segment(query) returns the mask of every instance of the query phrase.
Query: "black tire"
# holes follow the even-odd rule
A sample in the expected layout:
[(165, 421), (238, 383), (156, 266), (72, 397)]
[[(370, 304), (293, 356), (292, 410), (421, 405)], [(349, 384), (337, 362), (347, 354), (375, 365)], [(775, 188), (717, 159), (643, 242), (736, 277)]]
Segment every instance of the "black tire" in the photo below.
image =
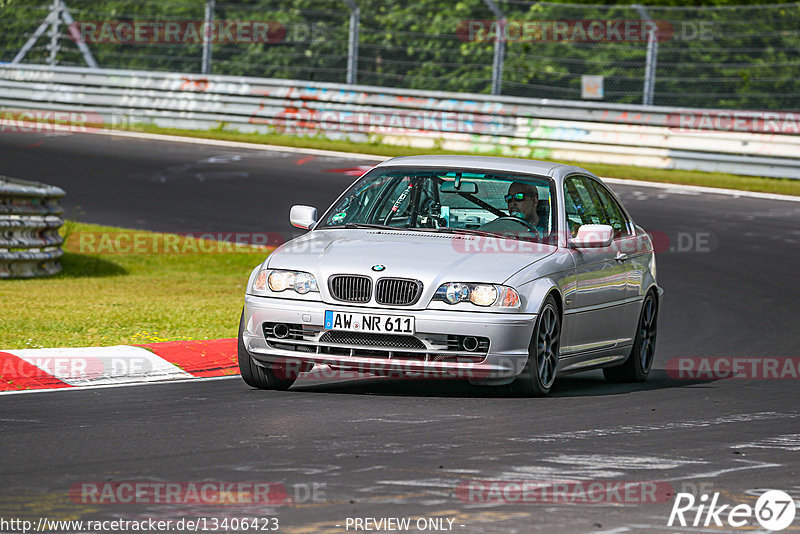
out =
[(652, 367), (654, 356), (657, 330), (658, 302), (654, 292), (650, 290), (644, 300), (631, 353), (622, 365), (604, 368), (603, 372), (607, 381), (617, 383), (641, 382), (646, 380)]
[(556, 377), (560, 346), (561, 320), (554, 297), (550, 295), (546, 298), (538, 315), (529, 346), (529, 355), (526, 365), (522, 372), (512, 384), (512, 390), (517, 396), (534, 397), (543, 397), (549, 393)]
[(238, 363), (241, 375), (246, 384), (254, 388), (268, 390), (286, 390), (296, 381), (297, 376), (287, 376), (286, 367), (275, 367), (269, 368), (263, 367), (255, 363), (252, 357), (245, 347), (243, 339), (244, 321), (243, 311), (239, 326), (238, 339)]

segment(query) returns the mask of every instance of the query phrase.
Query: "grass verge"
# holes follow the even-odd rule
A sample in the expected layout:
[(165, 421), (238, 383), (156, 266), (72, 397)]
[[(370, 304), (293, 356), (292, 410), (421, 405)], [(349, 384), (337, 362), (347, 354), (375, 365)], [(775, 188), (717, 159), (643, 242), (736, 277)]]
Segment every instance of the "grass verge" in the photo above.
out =
[[(751, 177), (722, 173), (648, 168), (644, 167), (610, 165), (581, 162), (559, 161), (559, 162), (586, 168), (599, 176), (627, 179), (701, 186), (791, 195), (800, 196), (800, 180), (759, 177)], [(202, 131), (198, 130), (183, 130), (146, 125), (131, 128), (136, 131), (173, 135), (295, 147), (369, 154), (388, 157), (425, 154), (438, 155), (446, 154), (457, 155), (475, 155), (475, 152), (456, 152), (436, 148), (424, 149), (376, 143), (359, 143), (316, 137), (304, 137), (276, 134), (249, 134), (224, 131), (220, 129)]]
[(100, 346), (179, 340), (229, 338), (236, 337), (245, 284), (251, 270), (267, 256), (269, 249), (237, 246), (223, 242), (205, 241), (171, 235), (99, 226), (68, 221), (61, 231), (67, 238), (62, 259), (63, 272), (51, 278), (0, 281), (0, 349)]

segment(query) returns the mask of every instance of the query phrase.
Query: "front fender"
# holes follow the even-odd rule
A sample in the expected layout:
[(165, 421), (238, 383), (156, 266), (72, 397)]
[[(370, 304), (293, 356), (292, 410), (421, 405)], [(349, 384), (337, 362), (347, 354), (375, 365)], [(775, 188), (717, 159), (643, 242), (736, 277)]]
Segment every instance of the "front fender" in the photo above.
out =
[(554, 293), (559, 308), (563, 311), (563, 306), (562, 291), (558, 284), (555, 280), (548, 278), (542, 278), (530, 282), (521, 287), (519, 291), (523, 291), (526, 296), (526, 313), (538, 314), (546, 298), (550, 293)]

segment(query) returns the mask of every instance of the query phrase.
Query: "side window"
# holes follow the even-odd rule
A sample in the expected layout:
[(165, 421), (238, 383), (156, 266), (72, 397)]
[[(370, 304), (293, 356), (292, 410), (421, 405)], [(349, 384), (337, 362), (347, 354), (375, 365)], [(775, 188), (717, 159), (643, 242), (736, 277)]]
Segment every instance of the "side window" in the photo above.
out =
[(566, 179), (564, 184), (565, 208), (567, 220), (572, 236), (576, 237), (579, 226), (586, 224), (609, 224), (606, 214), (594, 189), (587, 178), (579, 176), (574, 176)]
[(622, 210), (618, 203), (607, 189), (599, 183), (592, 181), (592, 185), (599, 198), (608, 221), (614, 230), (614, 237), (616, 238), (629, 235), (629, 230), (626, 219)]

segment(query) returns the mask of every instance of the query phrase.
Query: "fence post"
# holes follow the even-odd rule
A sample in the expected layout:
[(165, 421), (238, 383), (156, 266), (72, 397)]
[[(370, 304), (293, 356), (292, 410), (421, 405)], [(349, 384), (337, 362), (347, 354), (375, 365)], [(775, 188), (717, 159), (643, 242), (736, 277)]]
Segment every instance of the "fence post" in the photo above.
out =
[(16, 64), (22, 61), (26, 55), (32, 48), (36, 42), (45, 32), (52, 22), (52, 19), (58, 14), (53, 11), (50, 11), (47, 16), (39, 26), (36, 31), (32, 34), (14, 58), (12, 59), (11, 64)]
[[(96, 61), (87, 45), (82, 39), (77, 28), (73, 26), (74, 22), (64, 1), (65, 0), (54, 0), (54, 3), (46, 17), (36, 30), (30, 37), (12, 60), (10, 64), (17, 64), (21, 62), (37, 41), (45, 32), (49, 28), (53, 28), (60, 16), (69, 29), (72, 38), (76, 43), (86, 62), (91, 68), (98, 68)], [(49, 58), (51, 66), (58, 52), (58, 40), (54, 47), (51, 34), (51, 42), (48, 46), (48, 50), (55, 50), (53, 57)], [(53, 9), (57, 2), (61, 9)], [(54, 32), (57, 36), (59, 32)]]
[[(656, 75), (656, 71), (658, 47), (657, 37), (654, 25), (648, 25), (648, 35), (645, 72), (643, 91), (643, 105), (653, 105), (654, 91)], [(644, 6), (636, 4), (633, 6), (639, 13), (643, 21), (647, 23), (652, 23), (652, 19)]]
[(215, 0), (206, 0), (205, 9), (205, 21), (203, 38), (202, 61), (202, 74), (210, 74), (211, 70), (212, 48), (212, 42), (211, 37), (214, 33), (212, 31), (211, 26), (214, 20)]
[(497, 22), (497, 33), (494, 45), (491, 94), (496, 95), (500, 95), (502, 91), (502, 77), (505, 49), (505, 29), (506, 22), (504, 14), (493, 0), (484, 0), (485, 5), (493, 12)]
[(348, 54), (347, 73), (346, 84), (357, 84), (358, 56), (359, 33), (360, 17), (360, 9), (354, 0), (345, 0), (350, 9), (350, 20), (348, 46)]
[(51, 6), (51, 11), (54, 15), (51, 19), (51, 23), (49, 35), (50, 39), (47, 49), (49, 53), (48, 58), (48, 65), (55, 66), (58, 62), (57, 58), (60, 46), (59, 40), (60, 36), (61, 12), (62, 9), (61, 0), (53, 0), (53, 4)]
[[(80, 35), (73, 34), (72, 37), (75, 41), (84, 59), (89, 67), (97, 69), (98, 65), (86, 43), (80, 38)], [(65, 0), (61, 0), (62, 9), (61, 11), (61, 15), (70, 32), (71, 33), (79, 31), (74, 26), (75, 23), (64, 1)]]

